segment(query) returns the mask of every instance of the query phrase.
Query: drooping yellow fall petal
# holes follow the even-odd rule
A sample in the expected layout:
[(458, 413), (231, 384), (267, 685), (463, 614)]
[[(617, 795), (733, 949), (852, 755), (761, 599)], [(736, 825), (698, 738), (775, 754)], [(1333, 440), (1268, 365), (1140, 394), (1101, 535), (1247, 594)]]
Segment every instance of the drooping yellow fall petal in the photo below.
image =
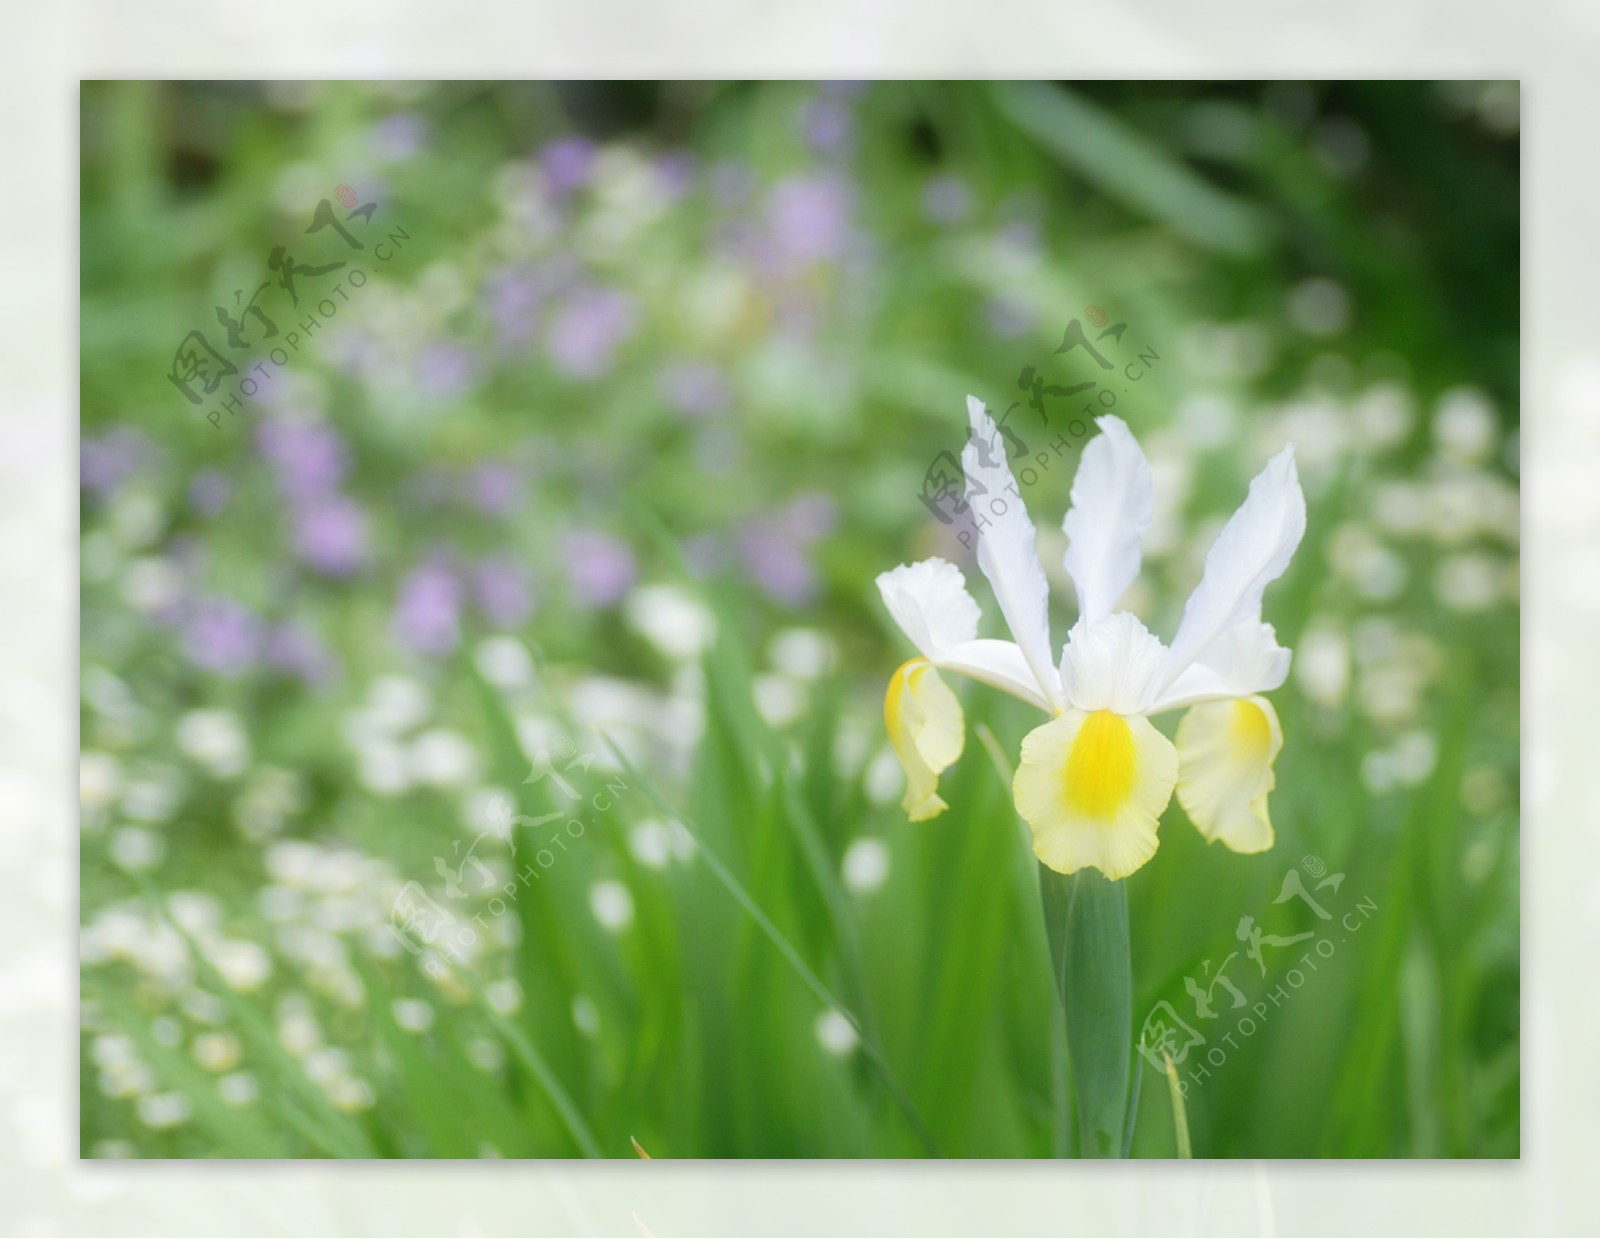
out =
[(928, 820), (949, 807), (937, 794), (938, 776), (959, 758), (964, 748), (964, 717), (958, 700), (926, 659), (913, 659), (902, 665), (893, 675), (885, 699), (885, 719), (889, 737), (908, 779), (903, 806), (911, 821)]
[(1191, 708), (1181, 720), (1175, 740), (1180, 764), (1176, 796), (1207, 841), (1219, 841), (1238, 853), (1257, 853), (1269, 849), (1275, 840), (1267, 806), (1268, 794), (1275, 786), (1274, 761), (1284, 743), (1280, 724), (1272, 705), (1262, 696), (1207, 702)]
[(1033, 831), (1035, 855), (1048, 867), (1064, 874), (1093, 866), (1115, 881), (1139, 869), (1156, 852), (1158, 819), (1172, 796), (1179, 762), (1173, 745), (1143, 716), (1071, 709), (1026, 736), (1013, 784), (1016, 807)]

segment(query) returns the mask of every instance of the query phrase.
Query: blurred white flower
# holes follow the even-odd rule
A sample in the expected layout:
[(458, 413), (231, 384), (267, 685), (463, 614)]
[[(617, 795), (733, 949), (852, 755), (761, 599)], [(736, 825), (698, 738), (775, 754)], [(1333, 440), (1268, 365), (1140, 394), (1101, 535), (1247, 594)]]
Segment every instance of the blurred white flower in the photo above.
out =
[(522, 987), (514, 978), (502, 978), (489, 984), (485, 990), (485, 997), (491, 1009), (503, 1015), (512, 1015), (520, 1009), (523, 999)]
[(148, 615), (160, 612), (170, 607), (183, 596), (185, 584), (182, 572), (167, 559), (159, 557), (142, 557), (130, 561), (124, 571), (121, 590), (123, 598), (134, 610)]
[(226, 1032), (207, 1032), (195, 1037), (192, 1050), (195, 1060), (205, 1070), (217, 1073), (230, 1071), (238, 1064), (240, 1057), (240, 1042), (234, 1034)]
[(591, 886), (589, 893), (589, 904), (593, 914), (602, 927), (613, 932), (621, 932), (632, 923), (634, 912), (633, 900), (630, 892), (622, 883), (613, 879), (604, 879)]
[(1500, 600), (1503, 574), (1499, 560), (1484, 553), (1465, 553), (1448, 557), (1441, 562), (1435, 574), (1435, 590), (1444, 605), (1455, 611), (1472, 612), (1485, 610)]
[(1431, 428), (1434, 441), (1441, 454), (1453, 461), (1463, 464), (1478, 464), (1489, 458), (1495, 448), (1499, 433), (1498, 420), (1489, 399), (1481, 390), (1470, 387), (1456, 387), (1441, 395), (1434, 409)]
[(575, 1027), (587, 1036), (593, 1036), (599, 1029), (599, 1016), (598, 1009), (592, 999), (586, 995), (578, 994), (572, 999), (571, 1014)]
[(236, 1072), (218, 1079), (218, 1091), (224, 1102), (234, 1106), (243, 1106), (255, 1101), (259, 1095), (259, 1086), (254, 1075), (248, 1072)]
[(660, 584), (642, 586), (632, 591), (626, 602), (625, 613), (630, 626), (671, 659), (689, 660), (698, 658), (715, 638), (716, 624), (714, 615), (697, 597), (676, 586)]
[(773, 666), (781, 673), (799, 681), (816, 680), (826, 675), (833, 666), (836, 656), (836, 644), (829, 635), (816, 628), (786, 628), (775, 635), (770, 644), (770, 656)]
[(114, 863), (129, 871), (143, 871), (151, 869), (160, 863), (165, 851), (161, 837), (151, 829), (137, 826), (125, 826), (115, 831), (110, 838), (109, 851)]
[(406, 1031), (419, 1034), (426, 1032), (433, 1026), (435, 1015), (433, 1006), (424, 1000), (418, 999), (401, 998), (393, 1000), (391, 1007), (394, 1018), (398, 1026)]
[(428, 718), (432, 708), (431, 696), (425, 685), (413, 678), (397, 675), (385, 675), (376, 679), (369, 690), (367, 707), (372, 720), (380, 729), (390, 734), (399, 733), (419, 725)]
[(139, 1099), (137, 1108), (140, 1119), (145, 1125), (155, 1129), (163, 1129), (177, 1126), (187, 1121), (192, 1111), (192, 1106), (188, 1099), (179, 1093), (165, 1093), (146, 1096)]
[(477, 753), (470, 742), (458, 732), (444, 728), (434, 728), (420, 734), (411, 742), (410, 759), (414, 775), (421, 782), (438, 787), (457, 787), (471, 782), (475, 775), (478, 763)]
[(357, 773), (361, 783), (371, 791), (380, 795), (398, 795), (412, 786), (412, 773), (406, 750), (398, 744), (378, 740), (363, 747), (358, 752)]
[(524, 687), (533, 682), (535, 675), (534, 663), (525, 646), (518, 639), (505, 635), (495, 635), (480, 642), (475, 651), (475, 661), (481, 673), (492, 684), (503, 689), (514, 689)]
[(846, 850), (842, 862), (842, 874), (844, 885), (855, 894), (864, 895), (879, 889), (887, 879), (890, 867), (890, 849), (883, 840), (876, 838), (862, 838), (853, 841)]
[(629, 850), (639, 863), (653, 869), (664, 869), (671, 858), (669, 833), (665, 824), (657, 818), (641, 820), (629, 833)]
[(1349, 325), (1351, 314), (1350, 296), (1343, 286), (1328, 278), (1314, 278), (1300, 282), (1291, 289), (1286, 309), (1290, 322), (1304, 334), (1320, 337), (1332, 336), (1342, 332)]
[(1335, 706), (1342, 702), (1348, 690), (1350, 675), (1350, 651), (1348, 639), (1341, 633), (1330, 628), (1312, 628), (1305, 632), (1300, 641), (1293, 667), (1297, 682), (1309, 698), (1323, 705)]
[(828, 1053), (841, 1057), (851, 1054), (859, 1046), (860, 1036), (854, 1025), (844, 1013), (831, 1007), (819, 1014), (814, 1024), (816, 1039)]
[(80, 804), (85, 824), (96, 824), (115, 802), (120, 792), (122, 783), (121, 764), (115, 756), (106, 753), (89, 750), (81, 752), (79, 762)]
[(1408, 436), (1415, 421), (1415, 407), (1410, 393), (1401, 383), (1385, 382), (1368, 387), (1356, 400), (1352, 410), (1355, 422), (1357, 447), (1368, 452), (1379, 452), (1399, 444)]
[(209, 709), (192, 711), (183, 715), (177, 724), (176, 733), (179, 748), (210, 773), (218, 777), (231, 777), (242, 772), (250, 761), (250, 749), (248, 737), (238, 716), (228, 710)]
[(805, 707), (806, 697), (804, 686), (787, 676), (776, 674), (764, 674), (756, 676), (752, 686), (757, 710), (770, 725), (777, 728), (789, 726), (800, 717)]

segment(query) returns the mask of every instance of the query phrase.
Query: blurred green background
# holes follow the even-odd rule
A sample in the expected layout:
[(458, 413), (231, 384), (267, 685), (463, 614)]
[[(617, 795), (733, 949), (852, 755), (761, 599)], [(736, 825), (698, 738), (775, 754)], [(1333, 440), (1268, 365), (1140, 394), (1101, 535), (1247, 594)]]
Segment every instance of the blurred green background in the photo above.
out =
[[(1058, 641), (1073, 617), (1060, 536), (1085, 395), (1029, 407), (1024, 367), (1057, 388), (1099, 378), (1085, 354), (1055, 352), (1072, 321), (1126, 323), (1107, 360), (1153, 357), (1115, 397), (1156, 470), (1157, 510), (1131, 607), (1168, 638), (1210, 539), (1273, 450), (1293, 439), (1310, 506), (1307, 540), (1265, 608), (1297, 662), (1275, 701), (1287, 735), (1272, 803), (1278, 846), (1254, 858), (1207, 847), (1173, 802), (1155, 859), (1130, 880), (1136, 1009), (1182, 1034), (1196, 1156), (1503, 1157), (1519, 1153), (1518, 718), (1518, 92), (1514, 83), (506, 84), (115, 83), (82, 87), (82, 1152), (89, 1157), (635, 1157), (631, 1136), (653, 1157), (1033, 1157), (1062, 1153), (1063, 1065), (1033, 863), (1001, 769), (1035, 720), (1017, 703), (960, 683), (970, 734), (935, 822), (908, 824), (880, 713), (887, 676), (909, 653), (877, 601), (876, 573), (933, 553), (955, 559), (997, 621), (969, 553), (919, 498), (937, 453), (961, 448), (968, 391), (1005, 410), (1025, 439), (1070, 444), (1024, 491), (1055, 588)], [(1175, 1154), (1167, 1083), (1142, 1061), (1134, 1156)], [(1235, 933), (1243, 917), (1271, 937), (1258, 968)], [(1329, 917), (1280, 896), (1292, 870)]]

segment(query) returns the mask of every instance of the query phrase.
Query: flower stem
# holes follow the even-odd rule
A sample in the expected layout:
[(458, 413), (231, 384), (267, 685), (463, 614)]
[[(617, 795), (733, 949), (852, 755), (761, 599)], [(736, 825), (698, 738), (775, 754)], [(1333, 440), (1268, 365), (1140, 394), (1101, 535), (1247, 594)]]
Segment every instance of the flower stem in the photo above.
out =
[(1128, 913), (1125, 883), (1109, 881), (1092, 867), (1067, 877), (1041, 866), (1040, 877), (1046, 927), (1058, 993), (1063, 1005), (1070, 1069), (1076, 1102), (1080, 1156), (1110, 1159), (1124, 1155), (1126, 1130), (1131, 1120), (1128, 1101), (1132, 1060), (1132, 1003)]

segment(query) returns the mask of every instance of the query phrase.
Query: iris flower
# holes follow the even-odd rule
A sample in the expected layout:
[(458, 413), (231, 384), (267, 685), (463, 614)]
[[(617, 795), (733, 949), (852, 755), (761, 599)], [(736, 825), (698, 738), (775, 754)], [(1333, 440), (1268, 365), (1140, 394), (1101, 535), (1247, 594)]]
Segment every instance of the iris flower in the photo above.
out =
[[(886, 728), (908, 777), (904, 807), (912, 821), (933, 818), (947, 807), (937, 791), (939, 777), (963, 752), (965, 718), (941, 671), (964, 675), (1010, 693), (1052, 716), (1024, 738), (1012, 788), (1016, 807), (1032, 831), (1035, 854), (1044, 865), (1064, 875), (1092, 866), (1114, 881), (1135, 872), (1156, 853), (1158, 821), (1174, 793), (1203, 836), (1244, 854), (1265, 851), (1274, 841), (1267, 803), (1283, 738), (1277, 715), (1263, 694), (1283, 684), (1292, 658), (1261, 615), (1264, 588), (1284, 573), (1305, 531), (1305, 506), (1290, 445), (1269, 461), (1211, 547), (1170, 647), (1116, 604), (1140, 573), (1142, 536), (1152, 517), (1151, 468), (1126, 425), (1114, 415), (1097, 419), (1100, 432), (1084, 449), (1063, 527), (1069, 542), (1063, 563), (1076, 591), (1079, 615), (1057, 660), (1049, 636), (1047, 581), (1036, 551), (1036, 534), (1006, 461), (1005, 446), (981, 400), (968, 396), (972, 433), (962, 455), (969, 502), (978, 522), (977, 566), (990, 582), (1012, 641), (978, 638), (980, 611), (958, 567), (938, 557), (898, 567), (877, 578), (885, 605), (919, 654), (895, 671), (885, 701)], [(1174, 744), (1151, 723), (1150, 716), (1184, 708)]]

